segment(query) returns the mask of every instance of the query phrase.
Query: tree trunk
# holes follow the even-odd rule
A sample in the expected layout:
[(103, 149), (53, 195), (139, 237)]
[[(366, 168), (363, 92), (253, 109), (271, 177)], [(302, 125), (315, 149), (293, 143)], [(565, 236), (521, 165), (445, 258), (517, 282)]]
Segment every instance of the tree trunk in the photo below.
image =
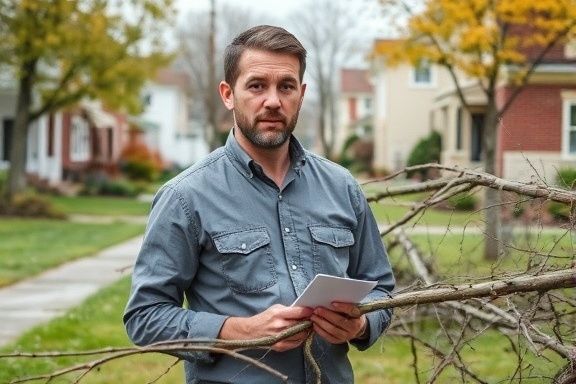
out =
[(36, 67), (36, 60), (23, 64), (22, 76), (19, 81), (19, 85), (16, 109), (16, 114), (12, 138), (11, 140), (10, 167), (8, 173), (7, 183), (3, 198), (10, 204), (14, 195), (21, 193), (26, 189), (26, 166), (28, 129), (31, 122), (30, 110), (32, 102), (32, 88)]
[(211, 0), (210, 4), (210, 21), (209, 44), (209, 85), (207, 94), (208, 100), (208, 119), (210, 127), (209, 146), (211, 152), (221, 145), (219, 127), (217, 116), (217, 106), (218, 100), (216, 74), (216, 51), (215, 42), (216, 28), (215, 21), (216, 17), (215, 0)]
[[(484, 258), (487, 260), (496, 260), (500, 254), (501, 225), (500, 208), (500, 201), (501, 195), (500, 190), (492, 188), (487, 188), (485, 192), (485, 219), (486, 223), (485, 230), (485, 239)], [(499, 121), (498, 111), (496, 107), (494, 94), (488, 100), (488, 107), (485, 118), (483, 139), (484, 171), (489, 174), (497, 176), (496, 161), (496, 148), (498, 127)]]

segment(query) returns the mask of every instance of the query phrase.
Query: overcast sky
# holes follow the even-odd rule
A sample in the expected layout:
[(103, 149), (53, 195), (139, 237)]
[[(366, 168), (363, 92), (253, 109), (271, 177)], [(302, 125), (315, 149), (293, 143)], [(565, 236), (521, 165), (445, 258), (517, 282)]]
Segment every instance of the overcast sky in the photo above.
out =
[[(306, 0), (215, 0), (216, 4), (228, 3), (244, 7), (262, 14), (269, 14), (274, 17), (281, 17), (306, 3)], [(181, 17), (189, 10), (208, 10), (210, 7), (210, 0), (176, 0), (176, 5), (178, 9), (182, 11)]]

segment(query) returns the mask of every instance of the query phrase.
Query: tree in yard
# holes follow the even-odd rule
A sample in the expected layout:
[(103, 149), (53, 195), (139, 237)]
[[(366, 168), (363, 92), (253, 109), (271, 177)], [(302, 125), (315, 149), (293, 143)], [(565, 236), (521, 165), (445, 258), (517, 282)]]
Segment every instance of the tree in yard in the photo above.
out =
[(84, 99), (99, 99), (112, 108), (124, 108), (131, 113), (140, 110), (139, 91), (144, 82), (170, 61), (172, 57), (164, 50), (163, 33), (173, 16), (172, 0), (95, 1), (79, 0), (0, 0), (0, 65), (6, 70), (14, 74), (17, 92), (15, 119), (10, 152), (10, 166), (6, 188), (2, 197), (8, 202), (25, 188), (25, 169), (28, 127), (41, 116), (75, 104)]
[[(495, 176), (498, 172), (496, 160), (497, 134), (500, 120), (529, 81), (535, 70), (546, 61), (552, 50), (566, 43), (576, 31), (576, 0), (474, 0), (470, 1), (450, 0), (428, 0), (424, 2), (405, 0), (386, 0), (381, 3), (394, 14), (398, 16), (398, 10), (403, 10), (407, 15), (407, 22), (400, 32), (403, 38), (401, 43), (388, 52), (379, 52), (386, 55), (391, 66), (405, 61), (416, 65), (423, 60), (444, 67), (449, 73), (463, 108), (470, 111), (470, 103), (466, 97), (464, 88), (472, 83), (485, 95), (486, 106), (483, 131), (483, 159), (484, 171)], [(485, 196), (486, 215), (485, 258), (496, 259), (500, 253), (500, 196), (498, 190), (487, 188)], [(507, 93), (499, 92), (503, 86), (507, 87)]]
[(251, 25), (255, 24), (255, 15), (248, 10), (228, 4), (216, 4), (215, 0), (211, 0), (211, 6), (209, 18), (205, 11), (190, 12), (186, 17), (184, 23), (178, 27), (177, 35), (180, 48), (180, 54), (175, 63), (191, 76), (190, 89), (194, 99), (193, 109), (195, 113), (202, 121), (207, 130), (210, 147), (211, 151), (221, 145), (219, 128), (229, 114), (220, 99), (218, 92), (218, 81), (224, 77), (223, 68), (223, 53), (226, 46), (237, 34)]
[(307, 73), (313, 81), (307, 93), (314, 92), (307, 97), (315, 98), (318, 104), (318, 133), (323, 154), (331, 159), (335, 154), (335, 146), (337, 123), (337, 101), (336, 97), (337, 87), (336, 81), (339, 76), (339, 71), (360, 47), (361, 38), (356, 35), (362, 32), (365, 39), (368, 35), (367, 30), (357, 21), (362, 17), (351, 8), (355, 5), (348, 1), (336, 1), (324, 0), (319, 2), (310, 2), (308, 6), (300, 8), (291, 19), (294, 24), (295, 34), (302, 41), (308, 52)]

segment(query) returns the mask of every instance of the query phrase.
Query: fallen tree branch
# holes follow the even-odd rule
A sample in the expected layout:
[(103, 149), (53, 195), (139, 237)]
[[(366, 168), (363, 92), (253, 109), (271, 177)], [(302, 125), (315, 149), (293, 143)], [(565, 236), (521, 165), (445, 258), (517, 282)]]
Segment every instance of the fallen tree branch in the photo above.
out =
[(359, 309), (363, 313), (371, 312), (378, 309), (425, 304), (439, 303), (449, 301), (458, 301), (475, 298), (488, 297), (497, 297), (516, 293), (541, 292), (554, 289), (571, 288), (576, 286), (576, 267), (533, 275), (522, 275), (508, 279), (498, 280), (474, 284), (451, 285), (438, 288), (429, 288), (400, 294), (396, 296), (359, 305)]

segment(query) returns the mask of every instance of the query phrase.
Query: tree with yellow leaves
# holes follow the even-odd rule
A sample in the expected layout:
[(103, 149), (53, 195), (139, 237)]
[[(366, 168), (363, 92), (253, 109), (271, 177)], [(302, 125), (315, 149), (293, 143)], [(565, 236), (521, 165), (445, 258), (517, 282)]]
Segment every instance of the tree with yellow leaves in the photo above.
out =
[(175, 13), (171, 0), (0, 0), (0, 69), (13, 75), (17, 92), (15, 119), (11, 145), (9, 174), (3, 198), (9, 203), (12, 197), (25, 189), (25, 168), (28, 127), (41, 116), (75, 104), (84, 99), (100, 99), (113, 108), (124, 108), (131, 113), (140, 110), (139, 91), (147, 79), (154, 75), (158, 68), (166, 65), (172, 57), (165, 49), (164, 30), (170, 25)]
[[(399, 27), (402, 38), (399, 44), (385, 46), (387, 52), (375, 52), (385, 55), (389, 65), (409, 62), (415, 65), (423, 60), (446, 69), (452, 80), (462, 107), (470, 112), (470, 103), (463, 88), (473, 83), (484, 95), (486, 103), (483, 131), (482, 155), (485, 172), (497, 175), (496, 151), (499, 122), (527, 84), (539, 66), (547, 62), (554, 50), (566, 44), (576, 34), (576, 0), (428, 0), (424, 1), (396, 0), (381, 0), (388, 14), (394, 14), (399, 21), (398, 12), (403, 12), (406, 23)], [(488, 188), (485, 195), (486, 217), (485, 257), (489, 259), (496, 259), (500, 252), (500, 191)], [(499, 91), (506, 87), (505, 94)]]

